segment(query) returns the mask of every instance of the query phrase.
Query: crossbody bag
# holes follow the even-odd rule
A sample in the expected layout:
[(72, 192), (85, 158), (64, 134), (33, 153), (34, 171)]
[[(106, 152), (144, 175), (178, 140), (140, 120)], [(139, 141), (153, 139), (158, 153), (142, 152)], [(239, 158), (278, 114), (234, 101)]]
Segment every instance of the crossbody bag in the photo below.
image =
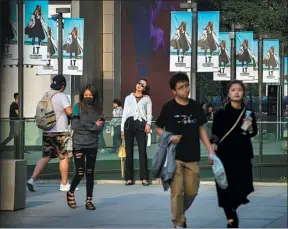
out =
[(244, 113), (246, 109), (244, 108), (236, 121), (229, 131), (225, 134), (219, 142), (218, 145), (222, 142), (223, 142), (223, 141), (235, 128), (239, 122)]

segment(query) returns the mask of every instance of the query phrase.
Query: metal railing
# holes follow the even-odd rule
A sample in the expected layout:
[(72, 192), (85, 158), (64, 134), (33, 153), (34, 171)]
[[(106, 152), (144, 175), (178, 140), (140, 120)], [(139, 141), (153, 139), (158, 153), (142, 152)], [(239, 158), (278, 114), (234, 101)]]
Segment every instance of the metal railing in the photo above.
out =
[[(275, 177), (267, 180), (281, 181), (286, 181), (288, 168), (287, 153), (287, 117), (279, 117), (277, 121), (264, 121), (257, 124), (262, 126), (262, 134), (258, 133), (252, 140), (254, 151), (254, 170), (260, 180), (265, 180), (269, 177)], [(10, 120), (5, 118), (0, 119), (1, 125), (1, 143), (5, 138), (9, 136), (10, 129), (12, 123), (14, 126), (14, 130), (18, 130), (17, 125), (22, 125), (24, 133), (24, 137), (23, 141), (24, 149), (20, 153), (18, 145), (20, 141), (18, 131), (14, 132), (13, 138), (6, 146), (0, 155), (1, 159), (14, 159), (20, 156), (27, 160), (28, 169), (28, 173), (31, 173), (35, 165), (42, 155), (42, 131), (36, 125), (34, 118), (27, 118), (19, 120)], [(105, 127), (99, 138), (99, 149), (97, 157), (97, 161), (96, 172), (97, 176), (111, 177), (113, 173), (119, 180), (121, 177), (120, 168), (120, 164), (117, 152), (113, 151), (113, 136), (111, 136), (111, 126), (109, 125), (112, 118), (107, 117)], [(155, 131), (155, 124), (153, 121), (152, 126), (151, 145), (147, 149), (150, 163), (157, 149), (157, 137)], [(48, 178), (57, 176), (59, 175), (57, 163), (59, 161), (54, 159), (47, 169), (43, 176)], [(203, 144), (201, 144), (201, 168), (203, 171), (211, 171), (210, 166), (207, 162), (207, 152)], [(135, 157), (135, 161), (139, 160), (135, 141)], [(212, 122), (208, 122), (207, 126), (208, 134), (211, 129)], [(263, 146), (259, 152), (259, 144), (260, 138)], [(209, 176), (212, 180), (212, 175), (208, 172)], [(136, 167), (135, 172), (137, 173), (139, 169)], [(73, 173), (73, 165), (70, 172)]]

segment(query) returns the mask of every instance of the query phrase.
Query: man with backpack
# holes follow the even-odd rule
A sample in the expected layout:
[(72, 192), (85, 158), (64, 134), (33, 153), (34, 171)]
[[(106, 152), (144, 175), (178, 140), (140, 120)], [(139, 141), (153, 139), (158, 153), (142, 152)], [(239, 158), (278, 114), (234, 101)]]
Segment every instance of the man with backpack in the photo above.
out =
[(27, 182), (27, 186), (30, 191), (35, 191), (36, 187), (36, 183), (35, 182), (37, 178), (49, 162), (50, 160), (58, 157), (60, 159), (59, 166), (61, 177), (60, 191), (69, 191), (70, 187), (68, 180), (69, 158), (73, 155), (69, 155), (66, 150), (65, 143), (65, 139), (68, 135), (68, 116), (72, 116), (73, 112), (69, 101), (66, 95), (63, 93), (66, 87), (66, 78), (62, 75), (58, 75), (53, 78), (52, 84), (50, 85), (51, 91), (47, 92), (41, 100), (37, 105), (35, 120), (38, 127), (43, 130), (43, 145), (42, 150), (43, 154), (41, 159), (37, 163), (32, 176), (30, 180)]

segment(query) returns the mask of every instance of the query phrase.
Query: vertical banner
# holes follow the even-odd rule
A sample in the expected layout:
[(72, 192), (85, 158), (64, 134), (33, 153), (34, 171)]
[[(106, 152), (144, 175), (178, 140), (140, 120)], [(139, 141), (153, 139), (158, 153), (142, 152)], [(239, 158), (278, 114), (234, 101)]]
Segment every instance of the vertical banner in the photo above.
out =
[(198, 72), (218, 72), (219, 57), (218, 40), (219, 32), (220, 12), (216, 11), (211, 12), (207, 11), (203, 12), (199, 12), (198, 15), (198, 53), (197, 60), (198, 64), (197, 69)]
[(63, 73), (69, 75), (82, 75), (83, 71), (83, 53), (84, 23), (84, 19), (82, 18), (65, 18), (64, 20), (63, 43)]
[(37, 74), (40, 75), (50, 75), (57, 74), (58, 70), (58, 36), (57, 21), (51, 18), (49, 18), (48, 21), (48, 35), (47, 54), (47, 58), (46, 65), (41, 66), (37, 66)]
[(254, 79), (253, 75), (254, 73), (254, 69), (253, 64), (256, 60), (257, 61), (255, 56), (253, 56), (253, 45), (254, 41), (253, 36), (253, 32), (252, 32), (246, 31), (248, 32), (236, 32), (236, 50), (238, 50), (236, 54), (236, 78), (239, 80), (246, 81), (250, 81)]
[(25, 2), (24, 33), (25, 34), (24, 39), (24, 64), (31, 65), (45, 65), (47, 58), (47, 44), (48, 30), (47, 26), (48, 20), (48, 8), (49, 0), (43, 0), (39, 1), (35, 0), (30, 0)]
[(218, 66), (219, 71), (213, 73), (213, 80), (216, 81), (229, 81), (231, 78), (230, 70), (231, 66), (231, 60), (230, 56), (231, 50), (231, 44), (229, 32), (220, 32), (219, 35), (219, 61)]
[(17, 65), (18, 63), (18, 13), (16, 1), (18, 0), (11, 0), (9, 6), (9, 8), (5, 10), (11, 11), (10, 12), (9, 17), (9, 22), (7, 25), (4, 41), (4, 45), (3, 62), (4, 65)]
[(192, 12), (179, 12), (171, 11), (171, 19), (170, 42), (170, 72), (176, 72), (180, 71), (182, 72), (186, 72), (190, 71), (191, 67), (191, 57), (192, 51), (191, 47), (192, 27)]
[(253, 40), (253, 49), (252, 53), (253, 59), (252, 58), (253, 64), (253, 72), (251, 74), (251, 79), (242, 81), (245, 83), (258, 83), (258, 40)]
[(279, 67), (280, 69), (279, 60), (279, 53), (280, 49), (279, 40), (264, 40), (263, 43), (263, 82), (266, 83), (279, 83), (280, 75), (280, 74)]
[(284, 57), (284, 78), (286, 81), (287, 83), (288, 77), (288, 57), (286, 57), (288, 56)]

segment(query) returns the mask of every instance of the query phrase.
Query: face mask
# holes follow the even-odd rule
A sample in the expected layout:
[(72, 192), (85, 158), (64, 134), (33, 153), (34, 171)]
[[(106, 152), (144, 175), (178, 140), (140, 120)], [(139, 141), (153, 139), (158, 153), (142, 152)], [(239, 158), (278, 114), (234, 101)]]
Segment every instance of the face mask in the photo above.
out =
[(83, 100), (85, 104), (89, 105), (90, 106), (94, 105), (93, 104), (93, 98), (84, 98)]

